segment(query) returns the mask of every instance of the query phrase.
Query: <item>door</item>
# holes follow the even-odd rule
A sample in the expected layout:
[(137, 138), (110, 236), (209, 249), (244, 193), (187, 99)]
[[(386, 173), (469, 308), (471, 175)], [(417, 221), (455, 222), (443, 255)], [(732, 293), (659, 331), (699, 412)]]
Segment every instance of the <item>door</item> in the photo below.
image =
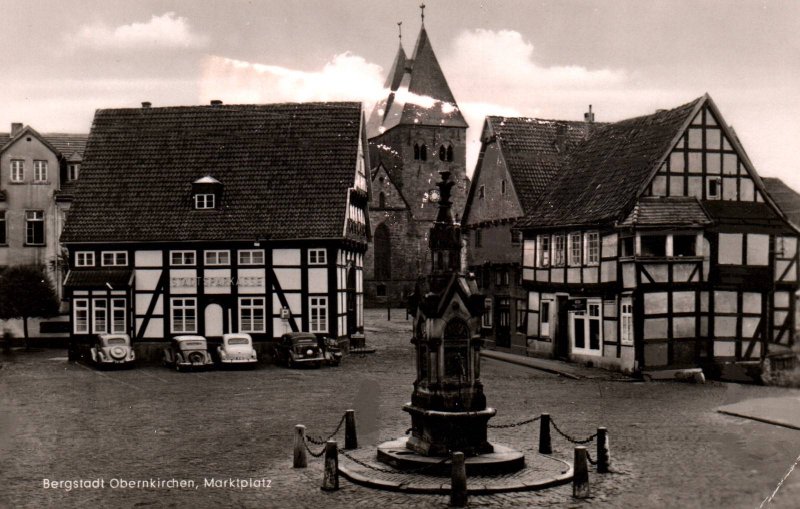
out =
[(555, 357), (564, 359), (568, 358), (569, 352), (568, 314), (568, 296), (557, 296), (557, 320), (555, 334)]
[(497, 299), (496, 312), (495, 340), (498, 347), (510, 348), (510, 299), (507, 297), (500, 297)]
[(204, 313), (205, 329), (205, 337), (221, 337), (223, 334), (223, 308), (218, 304), (212, 304), (214, 303), (206, 305)]
[(356, 273), (355, 269), (352, 265), (347, 272), (347, 291), (346, 295), (347, 317), (347, 335), (351, 336), (356, 333), (358, 328), (357, 323)]

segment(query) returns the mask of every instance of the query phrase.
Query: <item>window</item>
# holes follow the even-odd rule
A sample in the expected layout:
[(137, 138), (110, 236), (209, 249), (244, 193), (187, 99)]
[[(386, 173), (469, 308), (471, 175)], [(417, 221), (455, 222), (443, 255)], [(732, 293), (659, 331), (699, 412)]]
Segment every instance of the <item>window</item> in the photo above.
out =
[(620, 341), (622, 345), (633, 345), (633, 321), (632, 304), (628, 303), (623, 303), (621, 306)]
[(540, 308), (540, 337), (551, 337), (550, 324), (550, 315), (551, 301), (541, 301)]
[(599, 237), (598, 232), (587, 232), (585, 237), (586, 245), (586, 256), (585, 260), (587, 265), (598, 265), (600, 256)]
[(635, 237), (631, 236), (627, 237), (621, 237), (620, 241), (621, 245), (621, 257), (633, 257), (635, 253), (634, 251), (635, 245)]
[(673, 256), (680, 257), (687, 257), (696, 256), (696, 235), (673, 235)]
[(67, 165), (67, 181), (73, 181), (78, 180), (80, 169), (80, 163), (71, 163)]
[(195, 209), (215, 209), (215, 194), (195, 194)]
[(479, 187), (478, 196), (479, 199), (484, 199), (485, 197), (485, 186), (483, 185), (482, 185)]
[(452, 162), (454, 159), (454, 155), (453, 148), (452, 146), (448, 146), (447, 149), (447, 160), (448, 162)]
[(48, 165), (47, 161), (41, 160), (34, 160), (33, 164), (34, 172), (34, 182), (46, 182), (48, 177)]
[(539, 235), (537, 238), (537, 267), (549, 267), (550, 263), (550, 239), (549, 235)]
[(414, 160), (419, 160), (420, 158), (420, 148), (419, 144), (415, 143), (414, 146)]
[(504, 286), (508, 286), (510, 281), (509, 270), (510, 269), (506, 269), (502, 271), (502, 283)]
[(522, 232), (512, 231), (510, 232), (511, 238), (511, 242), (512, 246), (519, 246), (522, 241)]
[(310, 331), (317, 333), (324, 333), (328, 331), (327, 322), (327, 297), (309, 297), (309, 309), (310, 313), (309, 318)]
[(108, 303), (106, 299), (93, 299), (93, 333), (107, 333), (108, 331), (107, 327), (108, 313), (107, 305)]
[(475, 238), (475, 247), (482, 247), (482, 230), (478, 229), (477, 229), (474, 236)]
[(506, 180), (504, 179), (502, 180), (501, 181), (501, 194), (505, 194), (506, 192)]
[(26, 245), (44, 245), (44, 211), (26, 211)]
[(230, 265), (230, 252), (227, 250), (209, 250), (205, 252), (205, 265)]
[(439, 149), (439, 157), (440, 161), (446, 161), (447, 157), (447, 150), (445, 146), (441, 145)]
[(238, 253), (238, 265), (264, 265), (264, 250), (240, 250)]
[(196, 255), (195, 251), (170, 251), (170, 261), (171, 265), (176, 266), (192, 266), (196, 264)]
[(323, 247), (319, 249), (309, 249), (308, 254), (308, 261), (309, 265), (326, 265), (326, 251)]
[(105, 251), (101, 253), (101, 257), (102, 266), (126, 266), (128, 263), (128, 256), (127, 252), (123, 251)]
[(582, 262), (581, 258), (582, 252), (582, 236), (580, 232), (570, 233), (568, 239), (568, 243), (569, 259), (568, 261), (570, 266), (580, 266)]
[(171, 312), (172, 316), (171, 327), (171, 332), (176, 333), (196, 333), (196, 298), (173, 298), (171, 301)]
[(535, 262), (535, 240), (529, 239), (523, 240), (523, 267), (533, 267)]
[(74, 299), (73, 304), (73, 316), (74, 332), (77, 334), (89, 334), (89, 299)]
[(0, 210), (0, 245), (4, 245), (7, 244), (7, 235), (6, 210)]
[(482, 318), (482, 328), (492, 328), (492, 323), (493, 303), (491, 298), (486, 298), (484, 302), (484, 312)]
[(427, 161), (427, 146), (423, 143), (420, 147), (420, 160), (425, 161)]
[(76, 267), (93, 267), (95, 264), (95, 252), (76, 252), (75, 263)]
[(240, 316), (239, 331), (245, 333), (261, 333), (265, 332), (265, 298), (240, 298)]
[(588, 300), (586, 304), (586, 310), (575, 311), (571, 312), (572, 318), (570, 323), (572, 340), (573, 352), (594, 355), (599, 355), (602, 341), (602, 317), (600, 308), (601, 304), (596, 300)]
[(379, 195), (379, 208), (384, 209), (382, 208), (386, 208), (386, 199), (385, 194), (384, 192), (380, 192)]
[(525, 322), (527, 314), (526, 303), (525, 299), (516, 299), (516, 332), (524, 332), (526, 327), (525, 326)]
[(722, 179), (719, 177), (709, 177), (707, 180), (707, 199), (719, 199), (722, 194)]
[(24, 182), (24, 160), (11, 160), (10, 177), (10, 182)]
[(566, 240), (563, 234), (553, 235), (553, 243), (552, 266), (557, 267), (563, 267), (565, 264), (565, 246)]
[(118, 298), (116, 299), (111, 299), (112, 333), (126, 333), (126, 303), (125, 299)]
[(667, 235), (641, 235), (641, 256), (646, 257), (663, 257), (667, 256), (666, 247), (667, 239)]

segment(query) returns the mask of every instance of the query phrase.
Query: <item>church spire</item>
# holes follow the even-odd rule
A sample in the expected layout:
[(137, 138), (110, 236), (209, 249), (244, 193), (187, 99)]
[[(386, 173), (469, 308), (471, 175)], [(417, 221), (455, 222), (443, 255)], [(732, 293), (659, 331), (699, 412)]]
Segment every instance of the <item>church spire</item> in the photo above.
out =
[(398, 31), (398, 36), (401, 48), (402, 48), (402, 21), (398, 22), (397, 21)]
[(421, 21), (423, 27), (424, 25), (424, 19), (425, 17), (424, 10), (426, 6), (425, 6), (424, 2), (420, 4), (421, 16)]

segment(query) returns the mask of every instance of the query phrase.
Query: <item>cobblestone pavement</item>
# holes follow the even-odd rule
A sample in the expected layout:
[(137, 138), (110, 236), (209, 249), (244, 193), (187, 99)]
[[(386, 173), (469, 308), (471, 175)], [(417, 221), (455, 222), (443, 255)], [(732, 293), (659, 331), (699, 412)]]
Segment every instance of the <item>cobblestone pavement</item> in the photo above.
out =
[[(407, 321), (385, 322), (385, 311), (368, 311), (367, 342), (379, 350), (370, 355), (348, 357), (339, 368), (292, 370), (264, 365), (253, 371), (178, 373), (154, 365), (124, 371), (97, 371), (82, 365), (67, 363), (63, 351), (18, 352), (0, 361), (0, 507), (244, 507), (317, 508), (447, 507), (447, 496), (412, 495), (372, 490), (342, 480), (339, 492), (321, 492), (322, 459), (309, 458), (309, 469), (291, 469), (293, 425), (305, 423), (310, 434), (326, 435), (334, 429), (346, 407), (356, 409), (361, 446), (404, 435), (410, 420), (400, 407), (410, 398), (413, 368)], [(539, 492), (501, 494), (470, 497), (470, 507), (684, 507), (755, 508), (772, 493), (800, 452), (800, 435), (798, 431), (716, 413), (717, 406), (756, 397), (800, 395), (797, 390), (715, 383), (696, 385), (671, 382), (637, 383), (602, 380), (572, 380), (488, 359), (483, 361), (483, 379), (489, 404), (499, 410), (492, 424), (512, 423), (547, 411), (563, 430), (575, 436), (588, 436), (599, 426), (609, 427), (613, 474), (589, 476), (594, 497), (587, 501), (573, 501), (569, 485)], [(537, 423), (516, 428), (490, 429), (490, 440), (529, 450), (537, 439)], [(107, 486), (113, 478), (135, 480), (176, 478), (196, 481), (198, 488), (111, 489)], [(800, 471), (793, 472), (767, 508), (795, 508), (800, 497)], [(104, 478), (106, 489), (42, 489), (43, 479), (58, 480)], [(271, 480), (270, 488), (203, 487), (204, 479), (263, 478)], [(573, 447), (554, 433), (554, 456), (570, 460)]]

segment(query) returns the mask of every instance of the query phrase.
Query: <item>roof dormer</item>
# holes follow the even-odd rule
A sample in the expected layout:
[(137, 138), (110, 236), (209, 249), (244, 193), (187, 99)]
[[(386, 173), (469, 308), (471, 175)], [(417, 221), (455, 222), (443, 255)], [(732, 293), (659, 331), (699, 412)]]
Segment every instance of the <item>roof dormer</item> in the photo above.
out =
[(220, 208), (223, 192), (223, 185), (220, 181), (208, 175), (197, 180), (192, 183), (192, 193), (194, 204), (194, 209), (199, 210), (211, 210)]

